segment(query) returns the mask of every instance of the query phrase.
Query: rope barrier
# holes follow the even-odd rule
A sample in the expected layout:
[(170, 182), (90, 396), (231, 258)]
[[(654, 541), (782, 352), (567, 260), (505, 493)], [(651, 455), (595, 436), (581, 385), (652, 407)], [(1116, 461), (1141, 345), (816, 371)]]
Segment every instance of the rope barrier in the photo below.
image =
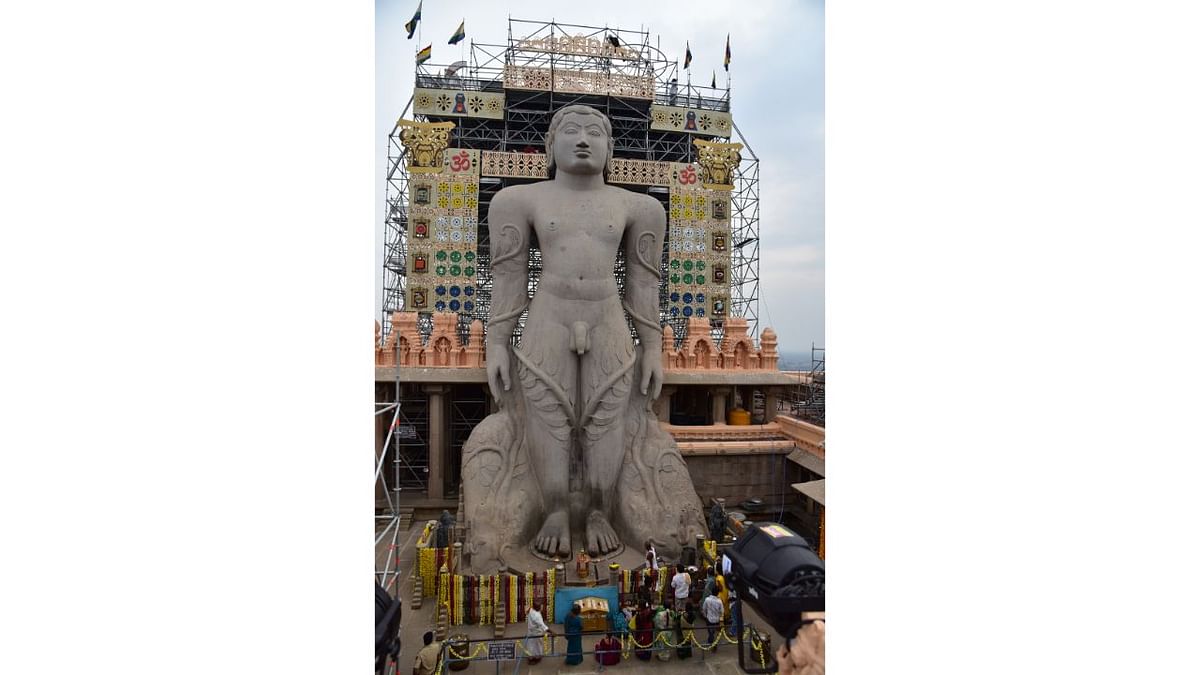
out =
[[(706, 652), (711, 651), (723, 641), (729, 644), (737, 643), (736, 636), (732, 635), (723, 625), (711, 643), (702, 643), (695, 635), (695, 629), (685, 629), (682, 641), (674, 642), (671, 635), (672, 629), (663, 630), (655, 629), (656, 635), (646, 644), (640, 643), (633, 635), (633, 631), (627, 634), (617, 634), (623, 658), (628, 660), (634, 650), (648, 650), (675, 649), (690, 645)], [(468, 646), (468, 654), (464, 656), (451, 644), (446, 644), (446, 651), (450, 659), (456, 662), (469, 662), (477, 660), (487, 652), (487, 643), (494, 640), (484, 640), (478, 642), (473, 649)], [(544, 633), (541, 637), (544, 654), (536, 655), (525, 647), (526, 638), (505, 638), (514, 641), (522, 654), (526, 657), (563, 657), (567, 654), (550, 653), (552, 636)], [(765, 669), (767, 660), (764, 651), (764, 643), (757, 639), (757, 632), (746, 626), (744, 630), (744, 639), (748, 639), (755, 651), (760, 665)], [(433, 675), (442, 675), (448, 659), (440, 659)], [(589, 636), (602, 635), (606, 632), (588, 632)], [(596, 650), (584, 650), (582, 654), (595, 654)], [(655, 644), (661, 644), (660, 648), (655, 648)]]

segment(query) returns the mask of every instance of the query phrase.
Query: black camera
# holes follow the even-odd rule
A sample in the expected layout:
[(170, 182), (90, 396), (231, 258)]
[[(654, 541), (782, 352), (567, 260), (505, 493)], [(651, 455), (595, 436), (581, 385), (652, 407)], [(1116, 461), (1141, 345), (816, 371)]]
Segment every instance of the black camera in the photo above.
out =
[(398, 597), (393, 599), (383, 587), (376, 582), (374, 595), (375, 603), (375, 618), (376, 622), (375, 637), (376, 673), (382, 673), (386, 668), (389, 657), (394, 660), (398, 657), (400, 649), (400, 640), (399, 633), (402, 611), (401, 606), (403, 601)]
[(726, 553), (732, 562), (733, 584), (741, 600), (750, 602), (778, 633), (786, 639), (793, 637), (802, 624), (802, 612), (825, 611), (825, 593), (824, 564), (803, 538), (785, 526), (772, 523), (756, 524), (746, 530)]

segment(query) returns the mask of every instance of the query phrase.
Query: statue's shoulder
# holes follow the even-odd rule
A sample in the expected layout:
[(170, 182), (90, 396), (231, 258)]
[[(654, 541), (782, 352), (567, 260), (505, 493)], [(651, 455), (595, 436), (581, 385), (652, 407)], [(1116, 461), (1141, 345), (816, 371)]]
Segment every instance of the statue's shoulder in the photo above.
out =
[(539, 183), (521, 184), (508, 186), (498, 191), (492, 199), (493, 203), (498, 200), (512, 202), (527, 199), (536, 194)]
[(648, 194), (638, 193), (616, 187), (610, 186), (610, 188), (623, 193), (630, 215), (638, 219), (650, 219), (665, 218), (665, 210), (661, 202)]
[(539, 184), (520, 184), (506, 187), (497, 192), (491, 201), (490, 208), (494, 209), (498, 208), (508, 210), (527, 210), (533, 204), (538, 192), (535, 187)]

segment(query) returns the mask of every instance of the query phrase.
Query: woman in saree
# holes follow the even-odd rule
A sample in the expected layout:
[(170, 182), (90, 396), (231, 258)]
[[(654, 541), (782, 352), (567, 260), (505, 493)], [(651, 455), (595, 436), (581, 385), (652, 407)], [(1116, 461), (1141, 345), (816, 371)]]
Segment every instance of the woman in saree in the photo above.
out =
[(567, 654), (564, 664), (569, 665), (576, 665), (582, 663), (582, 641), (581, 637), (583, 626), (581, 616), (581, 610), (579, 605), (573, 605), (570, 613), (564, 621), (564, 629), (567, 645)]
[(635, 618), (634, 638), (637, 646), (635, 653), (636, 657), (641, 660), (650, 660), (651, 656), (650, 649), (654, 640), (653, 615), (648, 602), (643, 602)]

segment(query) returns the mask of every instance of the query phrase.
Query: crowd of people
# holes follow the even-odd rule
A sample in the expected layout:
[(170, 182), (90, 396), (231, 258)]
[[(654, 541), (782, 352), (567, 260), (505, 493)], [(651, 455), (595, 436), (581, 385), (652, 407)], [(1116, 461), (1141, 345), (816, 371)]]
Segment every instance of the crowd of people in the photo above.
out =
[[(635, 658), (645, 661), (691, 658), (697, 645), (702, 649), (716, 651), (722, 630), (737, 635), (742, 629), (740, 600), (730, 590), (720, 569), (702, 571), (697, 568), (675, 565), (668, 569), (668, 581), (660, 593), (655, 575), (646, 575), (644, 585), (610, 616), (610, 630), (595, 644), (594, 657), (602, 666), (616, 665), (630, 651)], [(563, 621), (566, 650), (565, 665), (577, 665), (583, 662), (582, 634), (583, 626), (579, 605), (575, 605)], [(542, 618), (540, 607), (535, 603), (527, 614), (527, 634), (525, 646), (531, 665), (541, 661), (544, 635), (554, 635)], [(652, 546), (647, 545), (647, 569), (653, 570), (658, 560)], [(706, 635), (696, 631), (706, 628)]]
[[(703, 650), (717, 652), (722, 630), (736, 636), (742, 632), (741, 601), (726, 583), (730, 562), (723, 556), (717, 567), (704, 570), (677, 564), (668, 568), (668, 580), (660, 593), (656, 574), (646, 574), (644, 584), (610, 615), (609, 630), (594, 646), (594, 659), (603, 666), (615, 666), (628, 654), (642, 661), (693, 658), (695, 646)], [(817, 626), (807, 626), (803, 642), (792, 643), (792, 649), (781, 648), (776, 656), (783, 672), (807, 675), (823, 673), (824, 657), (824, 625), (822, 616)], [(544, 655), (544, 640), (555, 635), (544, 619), (542, 606), (536, 600), (526, 612), (526, 637), (522, 644), (530, 666), (539, 663)], [(583, 623), (580, 605), (574, 605), (562, 622), (566, 646), (565, 666), (583, 663)], [(432, 674), (440, 646), (429, 632), (413, 667), (416, 675)], [(647, 570), (656, 570), (657, 556), (652, 546), (647, 543)]]

